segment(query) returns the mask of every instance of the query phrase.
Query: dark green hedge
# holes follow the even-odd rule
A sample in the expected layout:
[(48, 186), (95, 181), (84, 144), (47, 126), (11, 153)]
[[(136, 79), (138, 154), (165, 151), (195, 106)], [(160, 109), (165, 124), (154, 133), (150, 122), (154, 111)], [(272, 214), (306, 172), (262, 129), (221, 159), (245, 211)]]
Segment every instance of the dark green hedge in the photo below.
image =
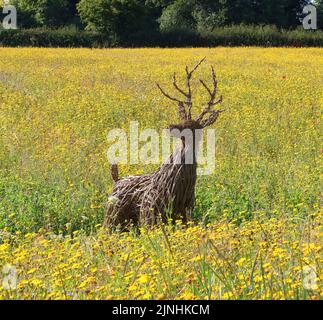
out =
[(93, 33), (82, 31), (54, 30), (30, 29), (26, 30), (0, 30), (0, 46), (9, 47), (24, 47), (28, 46), (37, 47), (111, 47), (115, 43), (108, 37), (98, 33)]
[(56, 30), (30, 29), (31, 30), (0, 30), (0, 46), (14, 47), (21, 46), (52, 47), (90, 47), (94, 48), (109, 47), (165, 47), (218, 46), (286, 46), (307, 47), (305, 46), (319, 47), (323, 47), (323, 32), (318, 30), (316, 31), (308, 31), (301, 29), (290, 31), (281, 31), (274, 27), (268, 26), (263, 27), (241, 26), (232, 26), (215, 29), (213, 32), (195, 32), (180, 30), (171, 33), (147, 32), (133, 35), (125, 39), (118, 40), (103, 34), (91, 32), (64, 29)]
[(256, 27), (247, 27), (241, 28), (235, 27), (226, 27), (217, 29), (212, 32), (207, 32), (197, 33), (185, 31), (180, 31), (169, 33), (163, 33), (137, 34), (130, 39), (125, 41), (126, 46), (153, 46), (170, 47), (201, 46), (213, 47), (214, 46), (285, 46), (298, 47), (323, 47), (323, 31), (308, 31), (302, 30), (284, 31), (280, 31), (275, 28), (267, 27), (262, 28)]

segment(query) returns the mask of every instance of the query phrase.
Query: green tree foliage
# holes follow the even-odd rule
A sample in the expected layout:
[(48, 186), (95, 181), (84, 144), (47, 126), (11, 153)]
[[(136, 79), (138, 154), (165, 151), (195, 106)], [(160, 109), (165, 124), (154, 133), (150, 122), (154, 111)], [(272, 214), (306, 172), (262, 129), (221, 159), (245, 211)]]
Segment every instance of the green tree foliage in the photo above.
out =
[(162, 31), (169, 31), (183, 29), (187, 29), (191, 30), (194, 29), (195, 21), (193, 15), (192, 5), (194, 4), (195, 0), (179, 0), (172, 3), (166, 7), (163, 11), (159, 21), (160, 23), (160, 27)]
[(317, 10), (317, 21), (318, 27), (319, 29), (323, 29), (323, 0), (316, 0), (315, 3)]
[(216, 27), (224, 25), (226, 21), (226, 4), (227, 0), (220, 0), (216, 1), (212, 0), (177, 0), (168, 3), (163, 11), (160, 20), (160, 28), (164, 31), (168, 31), (181, 29), (198, 30), (211, 30)]
[(145, 5), (145, 1), (141, 0), (81, 0), (77, 6), (82, 22), (86, 25), (86, 29), (91, 30), (96, 30), (102, 32), (111, 34), (117, 37), (126, 38), (132, 34), (144, 30), (150, 26), (151, 20), (149, 17), (151, 6)]
[(294, 28), (301, 25), (300, 20), (302, 10), (305, 4), (309, 3), (311, 0), (171, 0), (148, 0), (150, 3), (163, 9), (160, 20), (160, 29), (166, 31), (177, 29), (204, 30), (203, 31), (213, 30), (216, 27), (234, 24), (267, 24), (287, 28)]
[(67, 25), (70, 21), (70, 4), (68, 0), (12, 0), (11, 3), (15, 5), (17, 9), (18, 13), (18, 19), (19, 27), (24, 28), (44, 26), (51, 27), (57, 27)]
[[(164, 31), (175, 31), (184, 30), (196, 32), (209, 32), (216, 28), (235, 24), (256, 25), (273, 25), (279, 28), (292, 29), (301, 26), (302, 10), (304, 5), (314, 1), (308, 0), (10, 0), (18, 9), (18, 28), (46, 27), (53, 28), (74, 24), (82, 28), (81, 19), (87, 30), (96, 30), (105, 34), (113, 35), (117, 38), (126, 38), (138, 33), (144, 35), (151, 32)], [(318, 13), (318, 27), (323, 29), (323, 0), (314, 0)]]

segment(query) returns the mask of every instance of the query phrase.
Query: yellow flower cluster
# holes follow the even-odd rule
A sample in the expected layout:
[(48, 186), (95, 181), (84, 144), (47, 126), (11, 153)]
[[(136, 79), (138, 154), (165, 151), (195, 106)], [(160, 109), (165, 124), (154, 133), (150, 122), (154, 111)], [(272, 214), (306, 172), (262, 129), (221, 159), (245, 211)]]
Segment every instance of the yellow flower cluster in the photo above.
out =
[(174, 225), (159, 226), (151, 230), (143, 229), (137, 232), (121, 233), (115, 232), (109, 234), (98, 226), (94, 236), (87, 236), (79, 232), (64, 237), (41, 231), (35, 234), (13, 235), (4, 238), (0, 248), (0, 265), (8, 264), (15, 267), (16, 287), (0, 287), (0, 299), (13, 299), (319, 299), (322, 293), (320, 267), (322, 262), (320, 224), (323, 216), (318, 214), (301, 223), (285, 216), (269, 219), (261, 215), (251, 221), (238, 225), (236, 221), (228, 222), (227, 218), (207, 226), (197, 225), (184, 226), (179, 222)]

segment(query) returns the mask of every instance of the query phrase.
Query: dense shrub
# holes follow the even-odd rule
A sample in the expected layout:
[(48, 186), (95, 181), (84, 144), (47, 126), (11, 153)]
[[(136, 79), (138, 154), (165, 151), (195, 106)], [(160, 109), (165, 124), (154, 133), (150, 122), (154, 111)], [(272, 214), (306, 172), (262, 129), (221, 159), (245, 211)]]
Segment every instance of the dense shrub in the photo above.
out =
[(270, 26), (258, 27), (260, 26), (248, 26), (238, 25), (234, 26), (217, 28), (212, 31), (198, 32), (189, 31), (183, 29), (171, 32), (159, 33), (157, 32), (148, 34), (138, 34), (132, 37), (132, 42), (125, 43), (128, 46), (160, 46), (164, 47), (207, 46), (205, 47), (220, 46), (301, 46), (299, 47), (313, 46), (318, 47), (323, 46), (323, 31), (307, 31), (300, 29), (289, 31), (279, 31), (276, 27)]
[(113, 37), (96, 32), (80, 31), (76, 29), (64, 29), (52, 30), (40, 29), (18, 30), (0, 30), (0, 46), (12, 46), (10, 47), (23, 46), (56, 47), (111, 47), (115, 46), (134, 47), (175, 47), (198, 46), (281, 46), (298, 46), (302, 47), (307, 46), (319, 47), (323, 46), (323, 31), (307, 31), (302, 29), (298, 29), (291, 31), (283, 31), (271, 26), (248, 26), (238, 25), (234, 26), (217, 28), (212, 31), (196, 32), (185, 30), (179, 30), (170, 32), (146, 31), (138, 32), (128, 38), (121, 40), (117, 40)]
[(62, 29), (55, 30), (37, 29), (30, 29), (28, 30), (0, 30), (0, 46), (16, 47), (21, 46), (50, 47), (109, 47), (114, 46), (113, 41), (108, 36), (98, 33), (82, 31)]

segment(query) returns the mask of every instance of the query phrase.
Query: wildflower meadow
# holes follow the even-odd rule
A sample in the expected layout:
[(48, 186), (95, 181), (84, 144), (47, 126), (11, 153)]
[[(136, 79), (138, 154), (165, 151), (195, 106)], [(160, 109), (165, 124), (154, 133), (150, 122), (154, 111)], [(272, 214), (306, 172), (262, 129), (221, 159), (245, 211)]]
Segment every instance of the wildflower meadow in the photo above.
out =
[[(322, 212), (321, 208), (322, 148), (321, 144), (323, 92), (323, 51), (319, 48), (218, 48), (156, 49), (96, 49), (0, 48), (0, 299), (322, 299)], [(186, 65), (192, 66), (204, 56), (207, 62), (201, 66), (193, 83), (195, 89), (201, 88), (199, 77), (209, 80), (211, 64), (216, 68), (224, 111), (214, 127), (216, 134), (216, 164), (213, 174), (198, 176), (194, 213), (187, 225), (177, 220), (149, 228), (141, 227), (126, 232), (106, 230), (103, 225), (106, 206), (113, 185), (107, 154), (110, 143), (107, 138), (109, 131), (118, 128), (129, 130), (130, 121), (138, 121), (140, 130), (150, 128), (161, 132), (171, 122), (177, 122), (176, 109), (158, 91), (156, 81), (169, 90), (174, 70), (178, 75), (178, 83), (185, 83), (181, 75)], [(121, 164), (120, 177), (153, 172), (159, 164)], [(196, 89), (197, 108), (202, 108), (207, 98), (204, 91)]]

